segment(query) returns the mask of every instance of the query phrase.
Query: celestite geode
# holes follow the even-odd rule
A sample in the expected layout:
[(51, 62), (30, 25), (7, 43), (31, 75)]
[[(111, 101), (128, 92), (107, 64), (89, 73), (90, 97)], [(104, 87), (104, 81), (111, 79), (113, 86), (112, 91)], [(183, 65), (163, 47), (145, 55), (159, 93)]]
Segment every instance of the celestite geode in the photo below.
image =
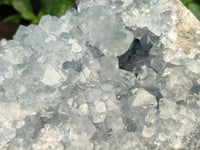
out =
[(46, 15), (40, 21), (39, 25), (20, 26), (12, 41), (7, 41), (3, 38), (0, 42), (0, 150), (7, 150), (159, 150), (184, 149), (197, 149), (200, 145), (200, 38), (200, 24), (192, 14), (177, 0), (78, 0), (76, 9), (72, 8), (59, 18)]

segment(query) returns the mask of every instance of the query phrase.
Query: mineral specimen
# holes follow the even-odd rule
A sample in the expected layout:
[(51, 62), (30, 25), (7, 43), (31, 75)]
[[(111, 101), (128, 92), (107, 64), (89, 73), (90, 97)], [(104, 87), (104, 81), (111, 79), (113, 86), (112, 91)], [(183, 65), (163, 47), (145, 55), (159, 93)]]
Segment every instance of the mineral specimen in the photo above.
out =
[(78, 0), (73, 8), (60, 17), (44, 16), (40, 21), (39, 25), (20, 26), (12, 41), (7, 41), (3, 38), (0, 42), (0, 150), (6, 150), (133, 150), (152, 150), (191, 149), (198, 149), (200, 145), (200, 52), (200, 24), (192, 14), (177, 0)]

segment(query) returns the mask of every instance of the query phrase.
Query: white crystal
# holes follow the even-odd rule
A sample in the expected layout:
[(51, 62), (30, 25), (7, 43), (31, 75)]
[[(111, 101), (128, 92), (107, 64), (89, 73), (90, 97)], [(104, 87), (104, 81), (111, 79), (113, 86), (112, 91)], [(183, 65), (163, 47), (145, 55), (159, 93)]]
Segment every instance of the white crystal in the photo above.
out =
[(52, 66), (48, 65), (46, 68), (46, 70), (43, 77), (41, 81), (45, 84), (50, 85), (54, 85), (58, 83), (62, 80), (62, 78), (61, 74), (58, 73)]
[(88, 105), (87, 104), (84, 104), (80, 105), (79, 111), (80, 115), (84, 115), (88, 114), (89, 110), (88, 109)]
[(13, 69), (10, 65), (10, 67), (8, 67), (8, 72), (5, 73), (5, 77), (8, 78), (12, 78), (14, 75)]
[[(88, 15), (83, 18), (81, 18), (81, 28), (86, 34), (90, 36), (93, 41), (100, 47), (101, 47), (105, 54), (106, 53), (110, 55), (114, 55), (116, 56), (121, 54), (125, 52), (124, 50), (128, 48), (134, 37), (135, 36), (128, 31), (123, 29), (118, 20), (115, 18), (107, 15), (105, 11), (101, 8), (103, 7), (99, 7), (95, 8), (94, 6), (93, 10), (90, 10), (94, 13), (89, 13)], [(100, 33), (104, 32), (104, 34), (102, 34)], [(95, 25), (94, 23), (95, 21)]]
[(70, 39), (69, 42), (69, 44), (73, 45), (72, 46), (71, 51), (77, 53), (77, 52), (81, 52), (82, 51), (82, 47), (78, 44), (77, 40), (73, 39)]
[(133, 0), (123, 0), (124, 4), (123, 2), (122, 8), (123, 6), (125, 8), (133, 2)]
[(56, 41), (56, 37), (53, 35), (52, 35), (46, 39), (45, 42), (48, 43), (53, 42), (51, 41)]
[(192, 88), (192, 84), (193, 84), (191, 80), (190, 79), (185, 77), (182, 71), (175, 68), (166, 68), (162, 76), (166, 77), (166, 82), (164, 86), (166, 88), (161, 87), (160, 91), (163, 96), (167, 98), (172, 98), (178, 100), (185, 100), (188, 95), (189, 90)]
[(30, 149), (41, 150), (51, 149), (62, 150), (66, 149), (75, 150), (84, 149), (88, 150), (113, 149), (128, 149), (132, 150), (155, 149), (194, 149), (200, 146), (199, 126), (200, 122), (199, 112), (200, 108), (200, 66), (199, 37), (200, 23), (178, 0), (164, 0), (103, 0), (99, 1), (93, 0), (77, 0), (75, 5), (64, 15), (59, 18), (46, 15), (41, 18), (39, 25), (20, 26), (12, 40), (8, 41), (4, 39), (0, 41), (0, 149), (17, 150), (25, 150)]
[(143, 137), (149, 138), (155, 134), (155, 130), (151, 127), (147, 128), (145, 125), (142, 132)]
[(160, 112), (159, 116), (161, 117), (159, 118), (166, 119), (175, 117), (176, 113), (176, 103), (173, 101), (168, 100), (168, 99), (163, 98), (161, 99), (160, 100), (159, 107), (161, 111)]
[(107, 91), (112, 91), (113, 87), (112, 85), (108, 84), (102, 84), (101, 86), (102, 90)]
[(59, 142), (62, 140), (62, 136), (59, 130), (58, 129), (58, 128), (53, 127), (46, 125), (42, 130), (40, 134), (39, 138), (36, 143), (33, 144), (33, 149), (36, 150), (47, 149), (52, 150), (56, 149), (61, 150), (63, 150), (64, 147), (63, 147), (62, 143)]
[(163, 133), (159, 133), (158, 139), (161, 141), (166, 141), (167, 139), (167, 135)]
[(155, 122), (158, 118), (157, 119), (158, 114), (156, 109), (151, 109), (153, 110), (150, 110), (145, 118), (145, 120), (153, 124), (155, 123)]
[(171, 50), (165, 50), (163, 53), (164, 57), (165, 58), (163, 58), (165, 62), (169, 62), (176, 65), (180, 65), (184, 62), (182, 61), (187, 58), (187, 57), (183, 50), (179, 50), (175, 51)]
[(96, 110), (98, 113), (102, 113), (106, 111), (106, 108), (104, 102), (99, 101), (95, 101), (94, 104), (96, 108)]
[(107, 107), (109, 111), (114, 110), (120, 109), (119, 108), (112, 100), (108, 100), (107, 103)]
[(87, 89), (86, 92), (86, 97), (87, 97), (89, 102), (99, 101), (101, 98), (101, 94), (102, 94), (101, 90), (97, 89)]
[(84, 70), (84, 74), (86, 77), (87, 79), (89, 76), (91, 71), (86, 67)]
[(188, 69), (193, 72), (198, 74), (199, 72), (200, 74), (200, 61), (198, 60), (194, 61), (196, 60), (189, 60), (191, 61), (187, 61), (186, 64)]
[(50, 30), (51, 33), (59, 35), (62, 31), (60, 30), (61, 26), (61, 22), (57, 17), (53, 17), (49, 15), (45, 15), (47, 16), (43, 16), (40, 21), (39, 23), (39, 27), (46, 31), (47, 32), (49, 32)]
[(134, 107), (137, 106), (150, 106), (155, 107), (157, 105), (157, 101), (155, 97), (151, 94), (143, 89), (139, 89), (135, 94), (128, 99), (129, 104)]
[(93, 122), (96, 123), (101, 123), (105, 120), (106, 116), (106, 114), (105, 113), (101, 114), (97, 113), (93, 113)]
[(9, 62), (14, 64), (18, 64), (22, 63), (22, 60), (19, 56), (15, 55), (14, 54), (12, 51), (8, 50), (5, 51), (7, 52), (3, 55), (3, 59), (7, 60)]
[(114, 130), (114, 131), (123, 129), (124, 127), (123, 121), (121, 117), (117, 115), (113, 114), (109, 114), (109, 116), (108, 114), (105, 121), (108, 128)]

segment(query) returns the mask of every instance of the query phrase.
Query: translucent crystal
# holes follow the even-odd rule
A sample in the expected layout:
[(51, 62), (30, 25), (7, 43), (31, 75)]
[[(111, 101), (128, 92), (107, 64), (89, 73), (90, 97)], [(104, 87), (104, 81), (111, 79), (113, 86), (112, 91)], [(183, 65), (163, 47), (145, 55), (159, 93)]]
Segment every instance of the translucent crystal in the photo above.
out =
[(53, 85), (59, 83), (62, 79), (62, 74), (59, 74), (53, 67), (49, 65), (50, 66), (47, 66), (46, 70), (43, 77), (42, 82), (47, 85)]
[[(102, 51), (107, 54), (116, 56), (121, 54), (125, 51), (124, 50), (128, 49), (129, 45), (134, 37), (135, 36), (128, 31), (123, 29), (123, 28), (119, 21), (114, 17), (108, 16), (107, 11), (106, 13), (102, 7), (93, 7), (95, 8), (91, 8), (92, 13), (90, 13), (83, 19), (85, 20), (80, 19), (81, 28), (88, 36), (89, 34), (89, 38), (93, 39), (93, 44), (97, 44), (99, 46), (98, 47), (102, 48)], [(87, 12), (88, 10), (85, 12), (83, 12), (83, 14)], [(97, 22), (94, 25), (93, 22)], [(106, 34), (101, 34), (103, 32)], [(87, 20), (87, 22), (84, 21)]]
[(121, 128), (121, 131), (124, 127), (123, 121), (121, 117), (117, 115), (113, 114), (108, 114), (105, 121), (107, 128), (112, 130), (113, 131), (120, 130)]
[(157, 106), (157, 101), (155, 97), (148, 92), (143, 89), (139, 89), (133, 93), (133, 96), (129, 97), (128, 102), (130, 105), (130, 106), (134, 107), (139, 106), (150, 106), (154, 107)]
[(20, 26), (12, 40), (8, 41), (4, 39), (0, 41), (0, 149), (5, 150), (63, 150), (67, 149), (74, 150), (84, 149), (89, 150), (117, 150), (126, 149), (130, 150), (197, 149), (200, 145), (199, 125), (200, 121), (200, 71), (199, 32), (197, 27), (199, 23), (177, 1), (159, 0), (103, 0), (99, 1), (93, 0), (77, 0), (72, 9), (59, 18), (47, 15), (42, 17), (38, 25)]
[(193, 88), (192, 87), (192, 81), (184, 76), (183, 70), (179, 70), (175, 68), (166, 68), (164, 71), (163, 76), (165, 77), (165, 81), (163, 80), (165, 83), (163, 86), (165, 86), (165, 89), (163, 89), (163, 87), (160, 88), (161, 94), (165, 97), (169, 98), (173, 98), (173, 99), (178, 101), (179, 100), (185, 100), (189, 93), (189, 89)]

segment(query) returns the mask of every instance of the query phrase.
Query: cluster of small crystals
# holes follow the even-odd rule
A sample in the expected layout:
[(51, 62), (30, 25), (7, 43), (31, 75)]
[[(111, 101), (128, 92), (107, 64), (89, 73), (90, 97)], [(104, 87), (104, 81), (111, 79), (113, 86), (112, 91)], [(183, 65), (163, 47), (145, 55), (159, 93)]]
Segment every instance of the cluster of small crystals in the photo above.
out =
[[(103, 0), (99, 1), (93, 0), (78, 0), (78, 10), (72, 9), (60, 18), (44, 16), (38, 25), (20, 26), (12, 41), (1, 40), (0, 45), (0, 149), (5, 150), (88, 150), (113, 150), (136, 149), (134, 150), (193, 148), (198, 147), (200, 136), (199, 130), (200, 116), (200, 53), (196, 51), (187, 52), (183, 49), (173, 50), (169, 49), (169, 36), (173, 29), (173, 6), (168, 2), (164, 0)], [(140, 38), (134, 30), (138, 28), (143, 29), (142, 34), (150, 30), (154, 36), (148, 35), (153, 45), (150, 51), (151, 57), (149, 66), (144, 64), (137, 75), (133, 72), (119, 69), (118, 56), (127, 51), (134, 38)], [(160, 37), (158, 41), (151, 40), (156, 36)]]

